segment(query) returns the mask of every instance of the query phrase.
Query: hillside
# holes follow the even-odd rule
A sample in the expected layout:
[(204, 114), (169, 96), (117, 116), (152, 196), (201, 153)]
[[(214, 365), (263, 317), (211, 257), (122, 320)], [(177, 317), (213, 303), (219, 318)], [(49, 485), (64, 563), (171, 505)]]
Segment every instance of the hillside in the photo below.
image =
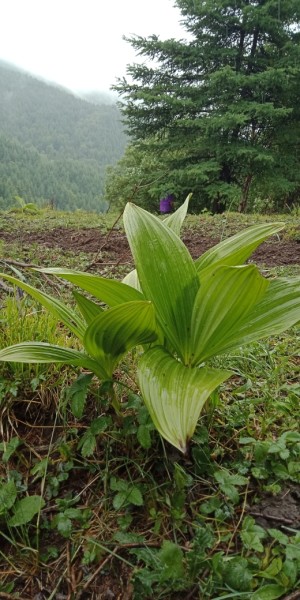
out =
[(106, 166), (113, 164), (122, 156), (126, 143), (117, 107), (113, 104), (97, 104), (75, 96), (66, 90), (46, 83), (8, 65), (0, 61), (0, 208), (5, 208), (15, 204), (14, 196), (21, 196), (27, 202), (45, 203), (50, 201), (59, 208), (71, 210), (78, 208), (93, 210), (99, 209)]

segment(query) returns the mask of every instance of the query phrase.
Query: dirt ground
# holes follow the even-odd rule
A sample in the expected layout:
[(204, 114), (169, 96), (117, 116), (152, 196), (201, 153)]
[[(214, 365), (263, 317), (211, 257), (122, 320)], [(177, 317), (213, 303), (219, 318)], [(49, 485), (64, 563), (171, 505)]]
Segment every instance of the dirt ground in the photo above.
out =
[(292, 528), (299, 529), (300, 525), (300, 486), (295, 484), (291, 484), (284, 489), (276, 496), (266, 494), (258, 504), (252, 506), (248, 509), (248, 513), (254, 517), (258, 524), (265, 528), (273, 527), (276, 528), (280, 527), (285, 531), (288, 527)]
[[(72, 229), (68, 228), (58, 228), (47, 231), (27, 232), (20, 233), (17, 238), (15, 234), (0, 230), (0, 239), (9, 243), (18, 242), (23, 246), (29, 244), (37, 244), (41, 246), (51, 248), (57, 247), (67, 251), (99, 254), (96, 262), (101, 263), (104, 257), (110, 256), (110, 260), (123, 264), (132, 262), (131, 254), (125, 234), (117, 230), (104, 234), (97, 228)], [(273, 238), (261, 245), (253, 255), (251, 260), (269, 267), (300, 264), (300, 241)], [(204, 237), (196, 230), (191, 230), (182, 238), (195, 259), (220, 240)]]

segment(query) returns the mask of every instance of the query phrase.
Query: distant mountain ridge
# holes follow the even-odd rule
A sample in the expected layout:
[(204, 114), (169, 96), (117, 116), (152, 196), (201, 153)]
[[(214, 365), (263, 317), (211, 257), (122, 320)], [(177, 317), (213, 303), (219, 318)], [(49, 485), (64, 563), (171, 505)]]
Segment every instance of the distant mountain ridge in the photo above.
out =
[(126, 137), (123, 131), (118, 108), (114, 103), (97, 104), (92, 92), (91, 101), (77, 97), (73, 93), (43, 81), (0, 61), (0, 209), (13, 205), (15, 196), (21, 196), (27, 202), (35, 202), (42, 204), (49, 201), (61, 209), (73, 210), (79, 208), (90, 210), (99, 210), (103, 188), (106, 167), (115, 163), (122, 155), (126, 146)]

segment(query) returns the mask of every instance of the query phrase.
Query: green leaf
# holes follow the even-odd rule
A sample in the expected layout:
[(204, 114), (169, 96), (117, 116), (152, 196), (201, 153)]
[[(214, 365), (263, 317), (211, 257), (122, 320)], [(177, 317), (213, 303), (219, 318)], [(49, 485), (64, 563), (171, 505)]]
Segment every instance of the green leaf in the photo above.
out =
[(236, 339), (239, 344), (241, 323), (245, 323), (251, 310), (263, 297), (269, 284), (260, 274), (257, 268), (253, 264), (248, 266), (232, 267), (222, 266), (208, 272), (206, 276), (200, 277), (200, 287), (195, 302), (192, 317), (192, 365), (199, 364), (212, 356), (225, 352), (231, 347), (231, 340)]
[(168, 226), (176, 235), (180, 236), (181, 228), (185, 219), (187, 212), (190, 200), (192, 196), (191, 192), (187, 197), (185, 201), (175, 212), (171, 214), (163, 220), (164, 224)]
[(17, 495), (17, 491), (16, 486), (13, 480), (11, 480), (6, 483), (2, 484), (0, 484), (0, 514), (4, 513), (8, 510), (14, 505)]
[(144, 353), (139, 363), (138, 370), (138, 379), (144, 400), (154, 424), (161, 435), (182, 452), (186, 453), (188, 443), (194, 432), (199, 416), (204, 405), (209, 396), (215, 388), (233, 374), (229, 371), (205, 368), (188, 368), (174, 358), (163, 348), (158, 346)]
[(70, 536), (72, 532), (72, 521), (63, 513), (59, 513), (53, 524), (56, 525), (58, 531), (62, 536), (66, 538), (70, 537)]
[(15, 503), (14, 509), (14, 513), (12, 517), (8, 521), (8, 526), (20, 526), (29, 523), (35, 515), (39, 513), (42, 508), (45, 504), (45, 502), (41, 496), (36, 495), (32, 495), (24, 498)]
[(286, 442), (288, 442), (295, 443), (295, 444), (300, 442), (300, 433), (299, 433), (295, 431), (287, 431), (280, 436), (280, 439), (282, 439)]
[(128, 504), (127, 500), (128, 496), (128, 494), (127, 489), (126, 491), (122, 491), (117, 493), (113, 500), (113, 506), (115, 510), (118, 510), (123, 507), (123, 506)]
[(243, 544), (247, 550), (253, 550), (257, 552), (264, 552), (264, 547), (260, 540), (260, 537), (253, 531), (245, 531), (240, 533)]
[[(164, 224), (174, 231), (179, 237), (181, 228), (187, 213), (189, 201), (192, 195), (191, 193), (190, 193), (183, 204), (173, 213), (163, 220)], [(124, 277), (123, 282), (139, 291), (141, 291), (136, 269), (134, 269)]]
[(138, 487), (130, 485), (127, 481), (120, 480), (114, 481), (112, 478), (111, 485), (111, 490), (118, 490), (118, 492), (114, 498), (113, 503), (114, 508), (117, 510), (124, 506), (128, 506), (130, 504), (137, 506), (143, 506), (143, 497)]
[(128, 482), (122, 479), (118, 479), (113, 476), (110, 481), (110, 489), (113, 491), (127, 491), (129, 486)]
[(276, 463), (272, 462), (272, 467), (274, 475), (279, 479), (285, 480), (289, 479), (289, 473), (286, 467), (285, 466), (280, 464), (281, 463)]
[(236, 338), (231, 340), (231, 347), (236, 347), (237, 344), (246, 344), (271, 335), (277, 335), (296, 324), (300, 319), (300, 283), (299, 279), (285, 279), (283, 278), (271, 281), (265, 295), (260, 302), (256, 304), (241, 324), (239, 334)]
[(268, 584), (263, 586), (259, 589), (252, 593), (251, 598), (253, 600), (275, 600), (280, 597), (286, 592), (286, 588), (280, 585), (274, 584)]
[(110, 417), (98, 417), (95, 419), (93, 419), (90, 426), (83, 435), (79, 441), (78, 445), (78, 449), (81, 449), (81, 453), (84, 458), (91, 456), (94, 452), (96, 448), (97, 440), (96, 436), (106, 430), (111, 421)]
[(136, 506), (142, 506), (144, 502), (143, 499), (141, 492), (136, 486), (134, 486), (130, 488), (129, 494), (127, 498), (127, 501), (132, 504)]
[(91, 423), (90, 428), (92, 434), (97, 435), (101, 433), (107, 429), (107, 427), (111, 425), (111, 417), (109, 416), (101, 416), (94, 419), (93, 419)]
[(75, 519), (79, 520), (82, 518), (83, 512), (81, 509), (71, 507), (66, 509), (63, 514), (67, 517), (71, 519)]
[(134, 269), (126, 275), (122, 281), (123, 283), (128, 285), (132, 287), (142, 293), (141, 287), (139, 282), (137, 273), (136, 269)]
[(123, 303), (131, 301), (143, 300), (144, 299), (142, 294), (128, 285), (116, 280), (108, 279), (95, 275), (77, 271), (59, 268), (38, 269), (42, 272), (55, 275), (67, 280), (105, 303), (109, 306), (116, 306)]
[(253, 550), (257, 552), (264, 552), (264, 547), (261, 541), (267, 536), (266, 532), (263, 528), (256, 524), (254, 519), (250, 516), (246, 516), (243, 522), (242, 531), (240, 532), (240, 536), (244, 546), (248, 550)]
[(251, 589), (251, 584), (253, 577), (248, 567), (248, 561), (241, 557), (235, 557), (226, 563), (225, 564), (225, 571), (224, 575), (225, 583), (231, 588), (235, 590), (242, 591), (246, 591)]
[(7, 443), (2, 443), (0, 447), (2, 451), (2, 445), (3, 447), (3, 452), (2, 459), (4, 463), (7, 463), (18, 447), (20, 446), (21, 442), (20, 438), (16, 437), (12, 437)]
[(218, 509), (219, 509), (221, 505), (221, 500), (217, 497), (212, 497), (211, 499), (200, 504), (200, 512), (205, 515), (209, 515), (213, 513)]
[(225, 469), (214, 472), (214, 475), (217, 481), (221, 483), (227, 483), (231, 485), (236, 485), (238, 486), (243, 485), (247, 485), (248, 483), (248, 478), (239, 474), (235, 473), (230, 473), (226, 470)]
[(89, 429), (82, 437), (78, 443), (78, 447), (81, 451), (81, 454), (85, 459), (93, 454), (96, 447), (96, 438), (94, 434), (93, 435)]
[(163, 570), (161, 576), (161, 581), (165, 581), (169, 579), (173, 579), (178, 581), (178, 579), (184, 577), (183, 553), (181, 549), (177, 545), (172, 542), (165, 540), (159, 553), (159, 558), (163, 567)]
[[(194, 357), (194, 362), (207, 359), (208, 357), (230, 351), (244, 345), (272, 335), (278, 334), (289, 328), (300, 320), (300, 281), (295, 279), (284, 279), (272, 280), (265, 291), (264, 295), (260, 298), (265, 286), (264, 279), (258, 276), (255, 266), (250, 265), (246, 267), (219, 267), (216, 271), (216, 278), (215, 283), (209, 283), (214, 271), (210, 272), (205, 278), (196, 299), (192, 322)], [(240, 290), (238, 298), (236, 294), (244, 278), (244, 288)], [(244, 306), (244, 316), (238, 306), (239, 302)], [(224, 288), (222, 292), (222, 277), (224, 273)], [(249, 281), (245, 277), (249, 272)], [(255, 303), (251, 299), (252, 293)], [(252, 281), (252, 292), (250, 285)]]
[(151, 446), (151, 436), (149, 428), (149, 426), (141, 424), (138, 428), (137, 433), (137, 437), (139, 442), (144, 449), (149, 449)]
[(157, 338), (154, 308), (151, 302), (141, 301), (135, 301), (119, 305), (102, 312), (89, 326), (86, 331), (83, 342), (87, 351), (91, 356), (102, 364), (106, 371), (108, 377), (110, 377), (116, 364), (120, 359), (128, 350), (137, 345), (149, 343)]
[(275, 557), (270, 563), (267, 567), (267, 568), (262, 571), (258, 572), (260, 576), (266, 579), (276, 579), (276, 576), (281, 572), (283, 564), (282, 561), (283, 560), (279, 557)]
[(287, 544), (286, 549), (286, 559), (289, 560), (295, 560), (299, 562), (300, 560), (300, 547), (299, 538), (297, 542), (295, 543), (290, 542), (292, 543)]
[(287, 545), (289, 541), (289, 537), (285, 534), (279, 530), (271, 528), (267, 530), (270, 536), (281, 544), (283, 545)]
[(292, 587), (295, 583), (297, 579), (298, 570), (296, 561), (292, 560), (285, 560), (284, 564), (283, 565), (283, 573), (288, 579), (288, 585)]
[(98, 363), (87, 355), (76, 350), (62, 347), (41, 342), (24, 342), (6, 348), (0, 351), (0, 361), (12, 362), (37, 363), (59, 363), (68, 364), (85, 368), (94, 372), (98, 377), (107, 379), (106, 373)]
[(221, 489), (226, 496), (235, 504), (239, 502), (239, 493), (236, 486), (245, 485), (248, 483), (248, 479), (245, 477), (238, 474), (232, 474), (228, 472), (225, 468), (224, 470), (215, 471), (214, 476), (220, 485)]
[(243, 264), (251, 255), (254, 251), (265, 239), (283, 229), (285, 225), (284, 223), (273, 223), (269, 224), (263, 224), (255, 225), (219, 243), (199, 257), (195, 262), (197, 270), (202, 273), (213, 265), (215, 267), (218, 265), (224, 265), (233, 266)]
[(185, 363), (188, 363), (190, 356), (190, 337), (191, 325), (190, 320), (195, 298), (199, 287), (198, 275), (192, 259), (187, 249), (175, 233), (155, 216), (130, 203), (126, 205), (124, 213), (124, 225), (135, 263), (141, 287), (145, 297), (153, 302), (159, 324), (167, 339)]
[(89, 386), (93, 377), (93, 374), (80, 374), (78, 377), (67, 390), (67, 397), (70, 402), (71, 409), (73, 416), (79, 419), (82, 417)]
[(66, 326), (80, 339), (82, 339), (86, 327), (85, 324), (79, 316), (71, 309), (57, 299), (37, 289), (30, 285), (7, 274), (1, 273), (1, 277), (9, 281), (23, 290), (35, 299), (60, 321)]
[(79, 309), (85, 320), (87, 324), (91, 323), (93, 319), (101, 313), (103, 309), (98, 305), (91, 300), (87, 298), (81, 294), (73, 290), (73, 295), (75, 299)]

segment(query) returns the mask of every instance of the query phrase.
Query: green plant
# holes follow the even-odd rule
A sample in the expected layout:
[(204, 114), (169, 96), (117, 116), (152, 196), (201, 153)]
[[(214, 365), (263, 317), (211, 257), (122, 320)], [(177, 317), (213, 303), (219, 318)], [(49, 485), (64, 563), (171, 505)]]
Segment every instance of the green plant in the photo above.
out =
[(40, 511), (45, 504), (45, 502), (41, 496), (37, 495), (28, 495), (18, 500), (17, 495), (18, 491), (14, 481), (11, 479), (6, 482), (0, 482), (0, 520), (4, 518), (8, 525), (8, 526), (15, 527), (29, 523)]
[(256, 225), (223, 241), (205, 253), (194, 262), (179, 236), (181, 227), (188, 208), (189, 196), (184, 204), (163, 222), (158, 218), (132, 204), (127, 204), (124, 213), (124, 225), (137, 269), (126, 276), (123, 282), (103, 278), (99, 276), (58, 268), (43, 269), (42, 272), (62, 277), (108, 305), (107, 311), (75, 290), (74, 295), (80, 314), (57, 299), (9, 275), (0, 275), (30, 294), (70, 329), (83, 344), (85, 352), (43, 343), (27, 342), (11, 346), (0, 351), (0, 360), (23, 362), (58, 362), (80, 367), (92, 372), (101, 379), (108, 382), (113, 406), (120, 413), (120, 406), (114, 391), (113, 378), (115, 367), (128, 350), (136, 346), (144, 346), (139, 358), (137, 372), (142, 395), (155, 426), (162, 436), (185, 454), (202, 409), (210, 395), (219, 385), (231, 376), (231, 371), (210, 366), (210, 359), (265, 337), (280, 333), (300, 320), (300, 279), (264, 279), (254, 264), (243, 265), (257, 246), (269, 236), (281, 230), (283, 223)]
[(272, 476), (277, 481), (283, 481), (290, 480), (296, 483), (300, 483), (300, 466), (299, 462), (300, 452), (300, 434), (296, 431), (286, 431), (277, 439), (266, 440), (262, 441), (258, 441), (253, 438), (240, 438), (240, 444), (244, 446), (244, 453), (252, 451), (254, 464), (251, 470), (252, 476), (259, 480), (263, 481)]
[(34, 214), (40, 212), (40, 208), (34, 203), (33, 202), (27, 203), (24, 200), (24, 199), (19, 196), (15, 196), (14, 198), (17, 202), (17, 206), (12, 207), (9, 212), (18, 212), (22, 213), (26, 212)]

